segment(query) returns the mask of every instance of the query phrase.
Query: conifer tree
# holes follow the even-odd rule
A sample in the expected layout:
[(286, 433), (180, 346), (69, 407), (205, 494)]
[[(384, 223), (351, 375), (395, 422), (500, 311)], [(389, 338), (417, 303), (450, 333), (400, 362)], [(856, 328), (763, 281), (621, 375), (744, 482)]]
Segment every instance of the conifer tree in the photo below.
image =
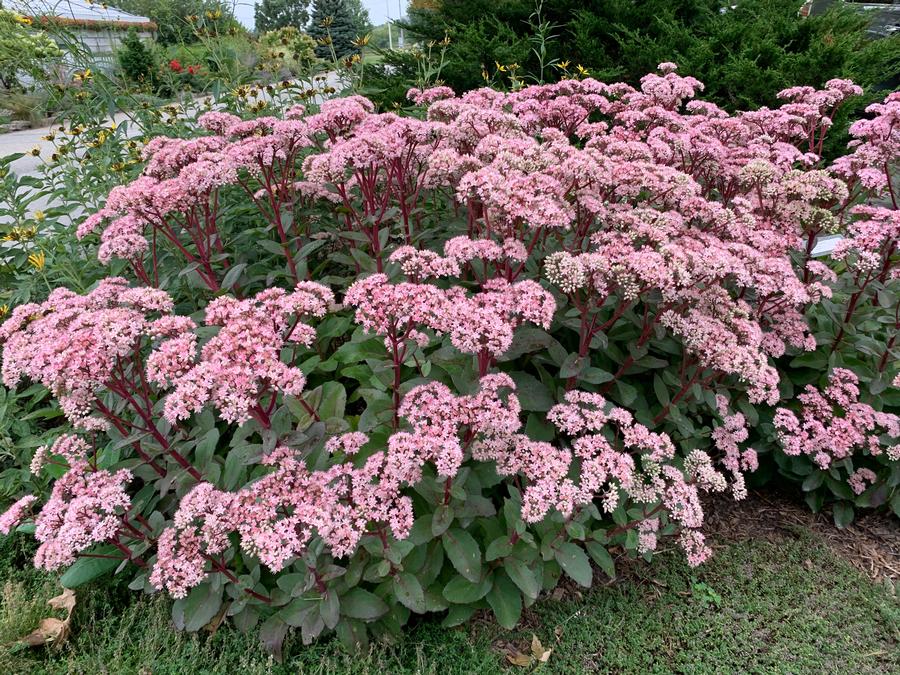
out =
[(327, 42), (329, 35), (337, 57), (342, 58), (356, 51), (353, 42), (357, 36), (357, 30), (352, 16), (347, 6), (346, 0), (313, 0), (312, 15), (308, 33), (318, 41), (316, 52), (318, 57), (327, 59), (331, 57), (331, 49)]

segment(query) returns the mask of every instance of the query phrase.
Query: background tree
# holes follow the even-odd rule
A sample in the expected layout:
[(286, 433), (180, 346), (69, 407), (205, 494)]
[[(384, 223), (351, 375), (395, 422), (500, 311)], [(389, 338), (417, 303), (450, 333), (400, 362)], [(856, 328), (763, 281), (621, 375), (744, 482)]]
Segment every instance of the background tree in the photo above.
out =
[(255, 29), (259, 34), (285, 27), (292, 27), (302, 30), (306, 25), (309, 19), (308, 0), (260, 0), (255, 6), (254, 14), (255, 22)]
[[(797, 13), (800, 3), (777, 0), (740, 0), (724, 8), (721, 0), (556, 0), (543, 3), (543, 19), (556, 25), (556, 38), (548, 47), (548, 57), (584, 66), (591, 76), (607, 81), (622, 80), (634, 85), (662, 61), (678, 62), (682, 74), (690, 74), (708, 85), (704, 97), (730, 110), (777, 105), (776, 92), (788, 86), (801, 84), (821, 87), (829, 78), (850, 77), (869, 89), (885, 86), (900, 73), (900, 35), (876, 40), (866, 33), (868, 19), (838, 4), (826, 14), (803, 19)], [(528, 20), (535, 8), (534, 0), (444, 0), (439, 3), (414, 1), (406, 27), (425, 40), (439, 40), (448, 33), (452, 41), (442, 76), (457, 92), (483, 85), (482, 65), (499, 80), (494, 63), (519, 63), (519, 74), (536, 72), (536, 57), (527, 41), (534, 34)]]
[(357, 35), (357, 30), (354, 24), (354, 19), (346, 0), (314, 0), (310, 25), (309, 34), (317, 40), (316, 54), (321, 58), (327, 59), (331, 58), (331, 48), (327, 41), (330, 34), (330, 39), (337, 57), (342, 58), (356, 51), (353, 41)]
[(373, 28), (368, 11), (362, 3), (362, 0), (345, 0), (346, 5), (351, 17), (357, 35), (362, 36), (371, 32)]
[(116, 0), (115, 5), (128, 12), (148, 17), (158, 25), (156, 40), (163, 45), (195, 43), (199, 38), (198, 33), (207, 32), (224, 33), (228, 28), (238, 26), (230, 6), (221, 0)]
[(149, 83), (152, 77), (155, 66), (155, 60), (152, 51), (138, 36), (136, 29), (132, 27), (127, 32), (117, 56), (123, 73), (131, 82)]
[(20, 74), (25, 73), (36, 77), (47, 65), (61, 57), (62, 53), (56, 44), (47, 34), (32, 28), (30, 19), (12, 12), (0, 8), (0, 85), (7, 90), (21, 87)]

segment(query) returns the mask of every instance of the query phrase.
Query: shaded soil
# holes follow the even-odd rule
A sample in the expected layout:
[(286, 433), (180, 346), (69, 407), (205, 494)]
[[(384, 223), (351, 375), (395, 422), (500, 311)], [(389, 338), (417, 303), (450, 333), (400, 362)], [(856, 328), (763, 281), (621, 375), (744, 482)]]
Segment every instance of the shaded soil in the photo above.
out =
[(807, 532), (819, 539), (835, 553), (872, 580), (886, 583), (896, 590), (900, 590), (900, 520), (887, 512), (858, 512), (857, 517), (851, 525), (840, 530), (836, 527), (829, 513), (812, 513), (805, 503), (794, 501), (787, 496), (771, 492), (751, 492), (747, 499), (739, 503), (720, 495), (704, 500), (705, 524), (704, 531), (714, 546), (752, 539), (762, 539), (775, 543)]

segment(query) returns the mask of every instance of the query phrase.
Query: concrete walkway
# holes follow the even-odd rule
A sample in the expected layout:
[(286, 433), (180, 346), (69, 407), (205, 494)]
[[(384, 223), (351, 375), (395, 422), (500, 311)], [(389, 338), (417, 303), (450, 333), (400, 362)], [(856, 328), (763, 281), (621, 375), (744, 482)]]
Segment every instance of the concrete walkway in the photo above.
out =
[[(24, 156), (16, 160), (9, 165), (10, 170), (17, 176), (41, 176), (40, 170), (55, 150), (54, 142), (42, 139), (51, 132), (59, 129), (60, 124), (51, 126), (36, 128), (0, 134), (0, 157), (23, 152)], [(38, 210), (43, 210), (52, 205), (49, 196), (41, 196), (28, 204), (28, 211), (32, 213)], [(128, 116), (124, 113), (118, 113), (109, 121), (118, 124), (128, 121)], [(126, 136), (137, 135), (140, 131), (131, 125), (126, 128)], [(8, 224), (12, 219), (3, 213), (0, 217), (0, 224)], [(40, 155), (36, 156), (30, 153), (35, 148), (40, 148)], [(0, 200), (0, 207), (8, 206)]]
[[(11, 171), (18, 176), (41, 176), (40, 169), (55, 150), (53, 142), (42, 139), (53, 130), (59, 128), (60, 124), (50, 126), (0, 134), (0, 157), (5, 157), (11, 154), (24, 153), (24, 156), (10, 164)], [(29, 204), (29, 211), (42, 210), (51, 205), (48, 198), (42, 197)], [(337, 74), (333, 71), (326, 74), (326, 85), (339, 88), (340, 82)], [(130, 120), (128, 113), (118, 113), (109, 120), (119, 125)], [(137, 135), (141, 132), (136, 125), (128, 124), (125, 131), (126, 137)], [(197, 112), (201, 104), (210, 97), (201, 96), (193, 100), (196, 107), (191, 112)], [(39, 157), (29, 154), (36, 146), (41, 151)], [(10, 219), (0, 214), (0, 224), (7, 224)], [(172, 103), (183, 104), (181, 100)], [(4, 205), (0, 200), (0, 206)]]

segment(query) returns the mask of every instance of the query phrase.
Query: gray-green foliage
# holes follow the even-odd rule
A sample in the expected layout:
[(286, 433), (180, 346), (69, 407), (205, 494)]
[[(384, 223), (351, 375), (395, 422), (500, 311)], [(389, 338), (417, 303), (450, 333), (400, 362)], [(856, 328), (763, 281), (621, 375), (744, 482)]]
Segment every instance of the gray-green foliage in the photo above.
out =
[(308, 0), (260, 0), (255, 6), (254, 12), (255, 26), (256, 31), (260, 34), (286, 27), (292, 27), (303, 30), (309, 19)]

